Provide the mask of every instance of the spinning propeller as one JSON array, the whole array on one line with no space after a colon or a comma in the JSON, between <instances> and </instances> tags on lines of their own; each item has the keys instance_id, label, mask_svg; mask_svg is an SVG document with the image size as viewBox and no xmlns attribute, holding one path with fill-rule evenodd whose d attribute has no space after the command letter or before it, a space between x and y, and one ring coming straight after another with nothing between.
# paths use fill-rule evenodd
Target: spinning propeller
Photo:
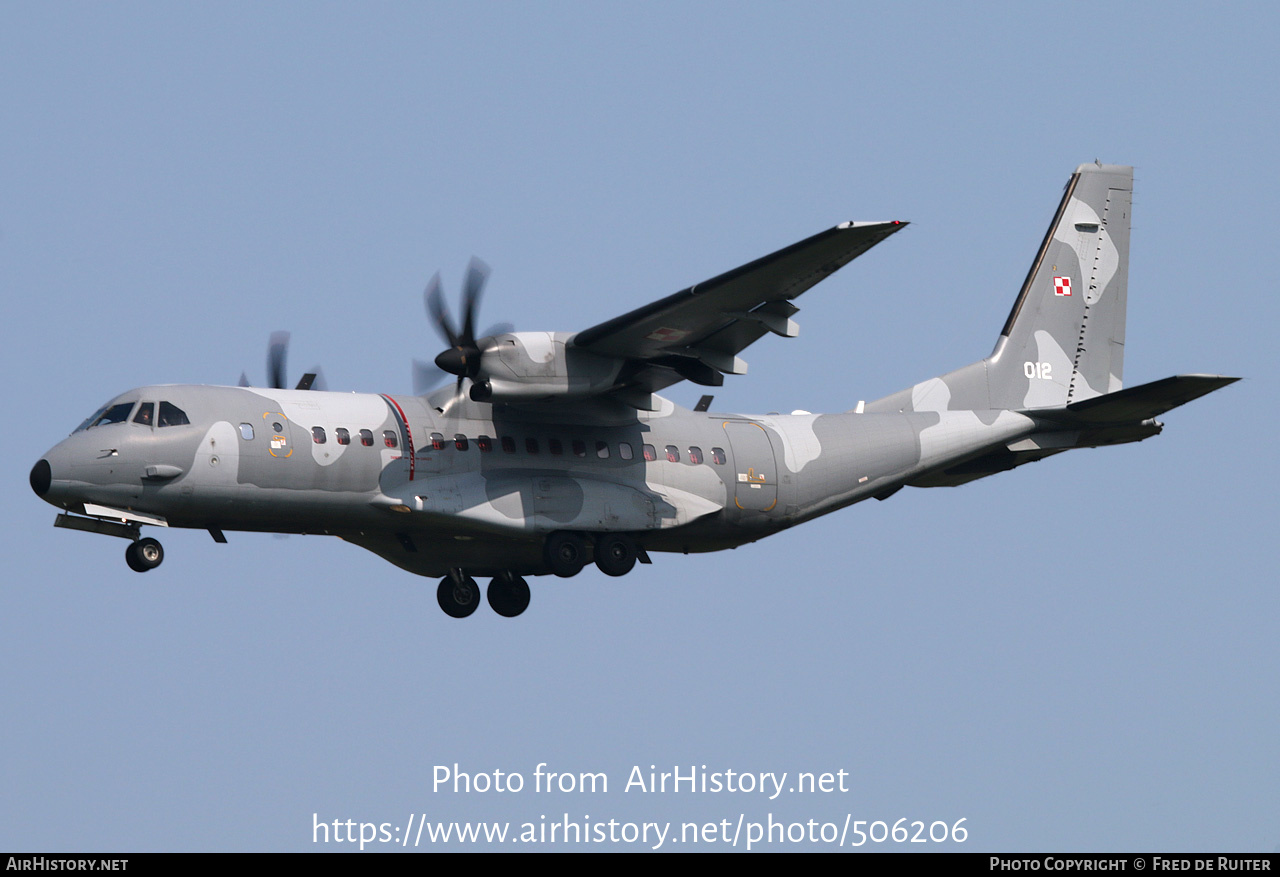
<instances>
[{"instance_id":1,"label":"spinning propeller","mask_svg":"<svg viewBox=\"0 0 1280 877\"><path fill-rule=\"evenodd\" d=\"M462 321L460 326L454 323L444 299L439 273L434 275L424 291L424 301L428 316L448 347L435 358L434 367L420 360L413 360L414 392L419 395L428 392L442 381L446 374L457 376L454 399L461 397L464 379L474 379L479 375L482 358L489 347L481 344L493 336L513 331L511 324L501 323L490 327L477 339L474 327L480 299L490 271L485 262L473 257L468 266L461 299Z\"/></svg>"},{"instance_id":2,"label":"spinning propeller","mask_svg":"<svg viewBox=\"0 0 1280 877\"><path fill-rule=\"evenodd\" d=\"M268 346L267 367L269 386L274 389L287 389L286 372L287 350L291 333L284 331L276 331L271 334ZM302 376L295 389L320 391L325 389L325 384L321 370L318 366ZM246 373L242 371L238 385L244 387L251 386Z\"/></svg>"}]
</instances>

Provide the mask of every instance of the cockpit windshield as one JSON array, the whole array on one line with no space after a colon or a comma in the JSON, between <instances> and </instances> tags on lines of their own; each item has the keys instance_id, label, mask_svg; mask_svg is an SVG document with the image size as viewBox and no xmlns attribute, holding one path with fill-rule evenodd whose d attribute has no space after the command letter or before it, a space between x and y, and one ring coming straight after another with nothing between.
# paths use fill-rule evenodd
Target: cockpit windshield
<instances>
[{"instance_id":1,"label":"cockpit windshield","mask_svg":"<svg viewBox=\"0 0 1280 877\"><path fill-rule=\"evenodd\" d=\"M104 405L78 426L74 432L78 432L97 427L128 421L136 405L137 411L133 418L135 424L146 426L170 427L189 424L190 420L185 411L168 401L145 401L139 405L137 401L113 401Z\"/></svg>"},{"instance_id":2,"label":"cockpit windshield","mask_svg":"<svg viewBox=\"0 0 1280 877\"><path fill-rule=\"evenodd\" d=\"M135 404L135 401L116 403L108 403L99 409L79 426L75 431L76 432L95 427L124 422L126 421Z\"/></svg>"}]
</instances>

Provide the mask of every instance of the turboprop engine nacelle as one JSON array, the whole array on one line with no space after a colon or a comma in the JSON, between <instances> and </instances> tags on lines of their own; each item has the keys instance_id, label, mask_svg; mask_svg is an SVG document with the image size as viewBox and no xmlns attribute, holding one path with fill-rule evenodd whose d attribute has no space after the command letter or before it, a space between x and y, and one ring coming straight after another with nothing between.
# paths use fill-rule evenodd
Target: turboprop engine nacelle
<instances>
[{"instance_id":1,"label":"turboprop engine nacelle","mask_svg":"<svg viewBox=\"0 0 1280 877\"><path fill-rule=\"evenodd\" d=\"M482 357L469 394L474 401L521 401L551 397L570 398L594 395L611 389L624 362L621 358L601 356L576 349L568 343L573 336L568 333L536 332L518 332L496 335L484 340Z\"/></svg>"}]
</instances>

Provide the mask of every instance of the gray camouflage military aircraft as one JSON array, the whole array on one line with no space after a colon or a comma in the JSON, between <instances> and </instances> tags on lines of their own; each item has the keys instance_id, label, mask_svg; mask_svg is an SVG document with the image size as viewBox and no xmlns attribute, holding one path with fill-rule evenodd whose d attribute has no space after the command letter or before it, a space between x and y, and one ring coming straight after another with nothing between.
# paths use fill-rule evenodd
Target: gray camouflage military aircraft
<instances>
[{"instance_id":1,"label":"gray camouflage military aircraft","mask_svg":"<svg viewBox=\"0 0 1280 877\"><path fill-rule=\"evenodd\" d=\"M711 387L747 370L738 354L766 333L795 337L796 297L903 227L901 222L846 222L737 269L575 334L498 329L476 338L474 317L487 271L474 260L466 278L461 325L453 323L435 279L426 291L427 309L449 345L435 363L457 382L418 396L324 392L311 389L311 374L294 389L284 389L283 344L273 343L271 388L167 385L136 388L111 400L35 464L29 479L36 494L62 510L54 525L127 538L127 565L141 573L161 565L161 543L140 536L141 526L203 528L221 543L227 530L336 535L418 575L441 576L437 602L452 617L466 617L481 603L475 576L491 577L487 601L501 616L519 616L531 599L525 576L573 576L591 561L606 575L621 576L655 552L705 552L735 547L869 498L886 499L904 487L954 486L1072 449L1140 441L1162 431L1156 416L1237 380L1223 376L1181 375L1122 390L1132 168L1094 163L1080 166L1071 179L990 356L841 414L755 415L708 412L709 396L689 411L656 394L683 379Z\"/></svg>"}]
</instances>

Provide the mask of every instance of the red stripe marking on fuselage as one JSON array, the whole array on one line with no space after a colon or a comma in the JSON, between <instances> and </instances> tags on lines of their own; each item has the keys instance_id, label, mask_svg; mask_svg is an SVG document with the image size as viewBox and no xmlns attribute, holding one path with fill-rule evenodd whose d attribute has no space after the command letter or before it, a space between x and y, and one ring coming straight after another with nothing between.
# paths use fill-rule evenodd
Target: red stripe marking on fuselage
<instances>
[{"instance_id":1,"label":"red stripe marking on fuselage","mask_svg":"<svg viewBox=\"0 0 1280 877\"><path fill-rule=\"evenodd\" d=\"M416 461L414 445L412 437L410 425L402 409L394 399L388 395L384 394L380 394L394 409L399 416L400 422L403 427L410 461L409 476L409 480L414 480Z\"/></svg>"}]
</instances>

